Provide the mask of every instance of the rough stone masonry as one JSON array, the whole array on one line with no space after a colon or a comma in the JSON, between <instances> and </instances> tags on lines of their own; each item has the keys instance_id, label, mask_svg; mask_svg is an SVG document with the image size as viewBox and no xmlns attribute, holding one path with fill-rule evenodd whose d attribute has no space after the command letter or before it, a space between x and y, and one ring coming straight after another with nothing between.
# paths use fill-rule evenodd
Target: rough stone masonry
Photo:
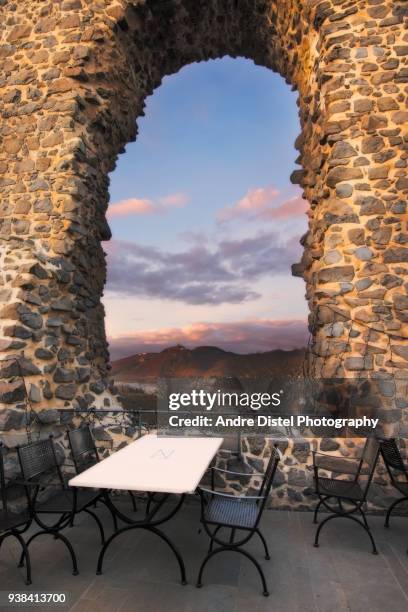
<instances>
[{"instance_id":1,"label":"rough stone masonry","mask_svg":"<svg viewBox=\"0 0 408 612\"><path fill-rule=\"evenodd\" d=\"M296 143L300 168L292 173L292 181L300 184L309 203L309 230L302 240L305 255L292 271L305 279L312 338L307 368L310 375L347 377L364 376L388 381L408 378L408 290L407 163L408 3L402 0L77 0L0 0L1 26L0 59L1 117L0 188L1 192L0 237L0 348L4 361L0 368L0 429L8 434L11 447L24 427L24 384L11 357L18 356L32 405L51 422L56 409L68 406L110 406L109 361L102 301L106 266L102 243L111 237L105 216L108 203L108 177L125 145L136 138L136 119L143 114L144 100L159 86L162 78L193 62L230 55L243 56L280 74L297 90L301 131ZM384 406L389 412L407 407L405 397L384 393Z\"/></svg>"}]
</instances>

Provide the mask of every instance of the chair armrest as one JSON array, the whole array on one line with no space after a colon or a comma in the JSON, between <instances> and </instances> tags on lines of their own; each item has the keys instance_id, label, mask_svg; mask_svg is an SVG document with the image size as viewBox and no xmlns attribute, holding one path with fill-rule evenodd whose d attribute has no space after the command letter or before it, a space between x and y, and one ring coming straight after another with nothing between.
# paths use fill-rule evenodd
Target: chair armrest
<instances>
[{"instance_id":1,"label":"chair armrest","mask_svg":"<svg viewBox=\"0 0 408 612\"><path fill-rule=\"evenodd\" d=\"M215 496L232 499L239 501L254 500L262 500L266 497L262 496L247 496L243 495L239 496L237 495L224 493L216 491L202 487L198 487L198 491L204 493Z\"/></svg>"},{"instance_id":2,"label":"chair armrest","mask_svg":"<svg viewBox=\"0 0 408 612\"><path fill-rule=\"evenodd\" d=\"M34 487L49 488L62 488L62 483L60 482L46 482L31 480L27 480L19 478L15 479L14 480L15 483L21 485Z\"/></svg>"},{"instance_id":3,"label":"chair armrest","mask_svg":"<svg viewBox=\"0 0 408 612\"><path fill-rule=\"evenodd\" d=\"M76 512L77 504L77 492L75 487L69 487L60 482L45 482L33 480L26 480L21 478L17 480L18 484L28 487L35 490L28 492L27 490L28 505L30 513L35 517L36 515L37 499L42 490L51 488L58 489L66 494L66 493L70 494L70 498L72 499L72 507L69 513L72 521Z\"/></svg>"},{"instance_id":4,"label":"chair armrest","mask_svg":"<svg viewBox=\"0 0 408 612\"><path fill-rule=\"evenodd\" d=\"M332 472L356 475L359 473L360 461L359 459L329 455L324 453L313 451L313 462L315 469L324 469Z\"/></svg>"}]
</instances>

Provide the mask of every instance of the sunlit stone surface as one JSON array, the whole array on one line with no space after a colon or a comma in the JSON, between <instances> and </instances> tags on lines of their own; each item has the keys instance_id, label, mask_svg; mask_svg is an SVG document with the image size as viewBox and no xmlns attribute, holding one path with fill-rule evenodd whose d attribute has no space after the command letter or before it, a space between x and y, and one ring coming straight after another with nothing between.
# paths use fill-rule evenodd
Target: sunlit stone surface
<instances>
[{"instance_id":1,"label":"sunlit stone surface","mask_svg":"<svg viewBox=\"0 0 408 612\"><path fill-rule=\"evenodd\" d=\"M406 144L408 63L407 4L399 0L239 0L106 1L64 0L53 2L0 0L3 27L0 49L1 124L0 185L1 328L0 347L3 357L25 354L22 365L31 404L43 413L51 429L58 429L59 417L52 411L63 406L110 406L114 402L108 379L109 361L101 300L105 279L105 259L101 243L111 237L105 217L108 200L108 173L113 170L118 153L136 136L136 120L143 112L144 101L165 77L189 63L228 55L246 57L281 74L299 93L299 109L302 131L296 142L301 168L293 171L292 181L300 184L309 203L309 231L302 239L304 254L301 262L293 266L293 273L305 277L310 311L311 348L307 366L310 375L347 377L368 376L406 378L408 370L408 237L406 203L408 188ZM24 386L11 361L1 366L0 397L4 412L1 417L2 435L10 447L24 437ZM405 398L384 394L384 409L406 408ZM288 478L305 488L294 470L288 467Z\"/></svg>"}]
</instances>

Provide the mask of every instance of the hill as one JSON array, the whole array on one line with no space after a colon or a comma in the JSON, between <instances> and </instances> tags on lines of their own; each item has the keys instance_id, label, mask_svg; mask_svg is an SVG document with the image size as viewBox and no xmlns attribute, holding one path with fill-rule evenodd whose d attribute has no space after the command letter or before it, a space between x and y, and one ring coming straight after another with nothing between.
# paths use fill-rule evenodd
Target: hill
<instances>
[{"instance_id":1,"label":"hill","mask_svg":"<svg viewBox=\"0 0 408 612\"><path fill-rule=\"evenodd\" d=\"M277 377L288 374L296 377L302 375L305 350L299 349L290 351L276 350L261 353L245 354L238 354L210 346L203 346L192 349L177 345L156 353L139 353L132 356L120 359L112 363L112 374L115 382L132 383L141 382L148 383L160 378L209 377L228 377L263 378Z\"/></svg>"}]
</instances>

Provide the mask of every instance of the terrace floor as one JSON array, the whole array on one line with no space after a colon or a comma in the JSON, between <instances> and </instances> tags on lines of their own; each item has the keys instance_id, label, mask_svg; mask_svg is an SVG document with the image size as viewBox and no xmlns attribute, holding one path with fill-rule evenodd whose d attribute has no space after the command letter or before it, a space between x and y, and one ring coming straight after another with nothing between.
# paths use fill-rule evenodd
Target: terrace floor
<instances>
[{"instance_id":1,"label":"terrace floor","mask_svg":"<svg viewBox=\"0 0 408 612\"><path fill-rule=\"evenodd\" d=\"M35 541L30 549L33 568L33 586L25 587L23 570L16 569L19 552L17 543L10 539L5 541L0 554L0 591L7 591L66 592L70 602L65 608L77 612L205 612L257 612L273 610L277 612L368 612L400 612L408 609L408 517L394 517L388 530L383 527L383 517L369 516L380 555L371 555L368 537L362 529L350 521L334 520L322 532L320 547L316 549L312 545L315 530L311 513L266 510L261 526L270 546L271 560L265 561L257 538L250 542L247 549L255 554L263 567L269 586L270 598L262 597L259 577L251 563L236 553L223 553L213 559L206 568L203 587L199 590L194 586L200 561L206 553L208 539L204 532L199 533L199 506L193 499L163 528L173 539L184 556L189 585L181 586L174 557L163 542L151 533L139 531L120 536L108 551L102 576L95 576L96 559L100 546L96 526L88 515L78 517L74 528L65 530L76 550L80 574L72 577L69 557L63 545L48 535ZM109 535L112 522L102 506L98 511ZM29 609L62 609L63 606L38 607Z\"/></svg>"}]
</instances>

